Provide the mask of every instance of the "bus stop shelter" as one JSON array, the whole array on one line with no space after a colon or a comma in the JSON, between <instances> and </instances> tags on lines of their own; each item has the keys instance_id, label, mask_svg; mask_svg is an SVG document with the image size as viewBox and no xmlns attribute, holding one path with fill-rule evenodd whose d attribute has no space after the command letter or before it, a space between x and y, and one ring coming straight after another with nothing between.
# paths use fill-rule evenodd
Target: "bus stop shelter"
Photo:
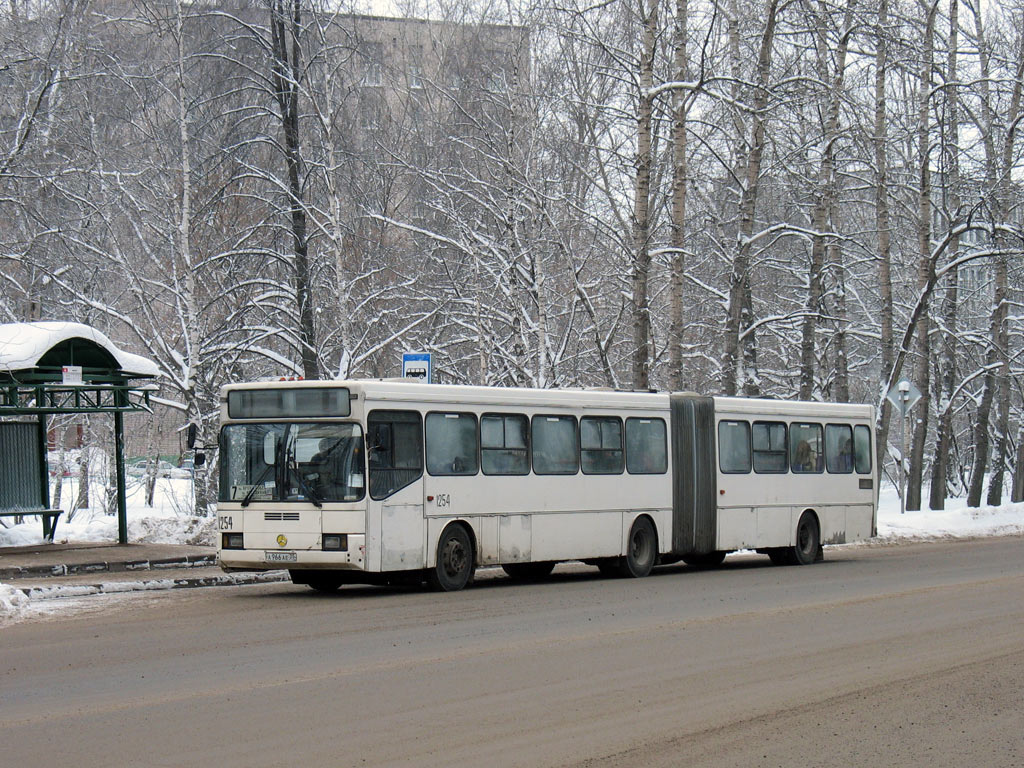
<instances>
[{"instance_id":1,"label":"bus stop shelter","mask_svg":"<svg viewBox=\"0 0 1024 768\"><path fill-rule=\"evenodd\" d=\"M150 410L150 385L144 383L158 376L158 367L146 358L119 350L102 332L83 324L62 322L0 323L0 516L42 516L44 538L52 541L59 510L50 509L47 445L48 418L55 414L114 414L114 452L119 543L127 543L123 414Z\"/></svg>"}]
</instances>

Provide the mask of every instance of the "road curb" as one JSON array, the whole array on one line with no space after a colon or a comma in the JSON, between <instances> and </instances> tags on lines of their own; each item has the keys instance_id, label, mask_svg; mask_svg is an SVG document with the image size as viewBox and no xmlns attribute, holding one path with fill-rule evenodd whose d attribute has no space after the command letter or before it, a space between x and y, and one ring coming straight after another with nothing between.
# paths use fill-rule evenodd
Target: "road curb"
<instances>
[{"instance_id":1,"label":"road curb","mask_svg":"<svg viewBox=\"0 0 1024 768\"><path fill-rule=\"evenodd\" d=\"M73 564L63 564L0 568L0 582L21 578L58 577L92 573L107 572L111 573L179 568L204 567L216 566L216 554L204 554L170 558L109 561L101 561Z\"/></svg>"},{"instance_id":2,"label":"road curb","mask_svg":"<svg viewBox=\"0 0 1024 768\"><path fill-rule=\"evenodd\" d=\"M159 591L163 590L285 582L289 580L288 571L268 571L266 572L238 573L202 576L192 578L154 579L135 581L116 581L87 585L67 585L21 587L11 584L9 585L27 595L32 601L145 591Z\"/></svg>"}]
</instances>

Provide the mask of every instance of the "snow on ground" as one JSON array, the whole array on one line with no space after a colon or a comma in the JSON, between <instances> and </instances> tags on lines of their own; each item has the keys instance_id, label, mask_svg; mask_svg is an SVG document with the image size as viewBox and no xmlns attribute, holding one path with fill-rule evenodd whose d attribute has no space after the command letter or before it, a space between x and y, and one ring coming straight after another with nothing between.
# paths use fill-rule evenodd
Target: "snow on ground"
<instances>
[{"instance_id":1,"label":"snow on ground","mask_svg":"<svg viewBox=\"0 0 1024 768\"><path fill-rule=\"evenodd\" d=\"M1024 533L1024 503L1006 504L995 507L967 508L965 498L949 499L945 510L922 510L901 514L898 494L893 486L883 485L878 511L878 532L880 541L924 540L1020 534ZM191 480L161 477L157 482L153 508L145 506L143 485L140 481L130 482L127 491L128 535L131 542L204 545L215 545L215 518L199 518L192 514ZM98 507L77 511L71 521L60 520L56 540L62 542L117 541L117 518L107 514ZM43 542L40 518L30 517L22 524L0 529L0 547L34 545ZM12 586L0 583L0 620L24 617L30 610L31 599ZM65 478L62 493L65 509L75 497L77 478ZM94 503L103 498L104 488L96 483L91 490Z\"/></svg>"},{"instance_id":2,"label":"snow on ground","mask_svg":"<svg viewBox=\"0 0 1024 768\"><path fill-rule=\"evenodd\" d=\"M201 518L193 515L191 479L157 478L153 507L146 507L144 485L141 479L128 478L126 492L128 531L128 541L140 543L212 545L216 543L214 518ZM68 521L68 511L76 497L78 478L66 477L63 482L62 494L64 515L58 519L55 542L110 542L118 540L117 515L107 515L102 506L106 487L94 481L89 489L92 508L77 510ZM0 547L42 544L42 525L39 517L27 517L24 523L3 528L12 518L6 518L0 525Z\"/></svg>"},{"instance_id":3,"label":"snow on ground","mask_svg":"<svg viewBox=\"0 0 1024 768\"><path fill-rule=\"evenodd\" d=\"M998 506L967 507L966 498L954 498L946 500L946 509L910 511L901 514L899 497L895 487L883 485L880 496L878 518L878 535L881 540L957 538L1019 534L1024 533L1024 503L1008 503Z\"/></svg>"}]
</instances>

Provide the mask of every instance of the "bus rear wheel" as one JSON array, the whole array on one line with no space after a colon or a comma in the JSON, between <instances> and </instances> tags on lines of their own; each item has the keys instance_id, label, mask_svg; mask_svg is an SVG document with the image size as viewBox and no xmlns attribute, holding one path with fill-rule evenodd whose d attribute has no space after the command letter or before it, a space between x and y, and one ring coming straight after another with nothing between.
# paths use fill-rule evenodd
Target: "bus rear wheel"
<instances>
[{"instance_id":1,"label":"bus rear wheel","mask_svg":"<svg viewBox=\"0 0 1024 768\"><path fill-rule=\"evenodd\" d=\"M646 577L651 571L657 558L657 539L655 530L649 518L641 517L636 519L631 528L627 542L626 555L619 560L619 571L622 576L636 578Z\"/></svg>"},{"instance_id":2,"label":"bus rear wheel","mask_svg":"<svg viewBox=\"0 0 1024 768\"><path fill-rule=\"evenodd\" d=\"M819 525L816 517L811 511L805 511L799 519L795 534L795 546L781 550L788 564L795 565L810 565L819 559L821 550ZM772 562L777 562L774 558Z\"/></svg>"},{"instance_id":3,"label":"bus rear wheel","mask_svg":"<svg viewBox=\"0 0 1024 768\"><path fill-rule=\"evenodd\" d=\"M426 579L431 588L437 591L458 591L465 587L472 579L474 572L474 557L472 544L464 526L456 523L448 525L443 531L438 543L435 567L427 570Z\"/></svg>"},{"instance_id":4,"label":"bus rear wheel","mask_svg":"<svg viewBox=\"0 0 1024 768\"><path fill-rule=\"evenodd\" d=\"M555 562L530 562L528 563L511 563L502 565L502 568L509 577L518 581L531 581L543 579L551 573L555 565Z\"/></svg>"}]
</instances>

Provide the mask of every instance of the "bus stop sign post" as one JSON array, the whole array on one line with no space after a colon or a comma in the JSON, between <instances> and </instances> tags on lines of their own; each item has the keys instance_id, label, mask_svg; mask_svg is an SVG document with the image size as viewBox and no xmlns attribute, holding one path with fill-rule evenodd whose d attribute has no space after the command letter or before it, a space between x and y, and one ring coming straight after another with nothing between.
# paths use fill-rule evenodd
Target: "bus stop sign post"
<instances>
[{"instance_id":1,"label":"bus stop sign post","mask_svg":"<svg viewBox=\"0 0 1024 768\"><path fill-rule=\"evenodd\" d=\"M413 378L420 379L425 383L432 383L432 358L431 353L412 352L403 354L402 371L403 378Z\"/></svg>"},{"instance_id":2,"label":"bus stop sign post","mask_svg":"<svg viewBox=\"0 0 1024 768\"><path fill-rule=\"evenodd\" d=\"M901 446L899 466L899 483L900 513L905 515L905 487L906 473L904 467L905 457L908 451L907 442L907 421L910 411L922 396L921 392L912 382L904 378L891 388L887 394L887 399L899 410L901 429Z\"/></svg>"}]
</instances>

